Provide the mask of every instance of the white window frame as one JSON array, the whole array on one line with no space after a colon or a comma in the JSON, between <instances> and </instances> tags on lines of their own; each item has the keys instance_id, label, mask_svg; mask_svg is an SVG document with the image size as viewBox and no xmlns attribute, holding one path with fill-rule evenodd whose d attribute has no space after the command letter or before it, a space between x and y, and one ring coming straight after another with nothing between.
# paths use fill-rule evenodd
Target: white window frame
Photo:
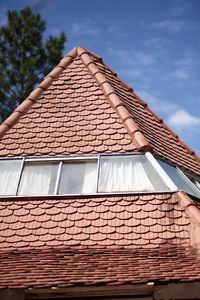
<instances>
[{"instance_id":1,"label":"white window frame","mask_svg":"<svg viewBox=\"0 0 200 300\"><path fill-rule=\"evenodd\" d=\"M169 190L174 192L179 190L178 188L172 180L164 170L162 167L152 154L153 153L147 152L145 154L156 170L165 183L169 189Z\"/></svg>"},{"instance_id":2,"label":"white window frame","mask_svg":"<svg viewBox=\"0 0 200 300\"><path fill-rule=\"evenodd\" d=\"M96 155L89 155L73 156L41 157L9 157L11 158L0 157L0 160L17 160L21 159L22 160L21 164L20 173L16 190L14 195L0 195L0 198L5 197L5 198L20 197L28 197L26 196L35 197L50 197L54 196L58 197L69 196L77 196L103 195L107 194L111 195L132 194L154 194L174 192L181 190L174 184L173 180L167 175L167 174L152 153L148 152L144 153L145 152L130 152L128 153L103 153ZM110 156L124 156L145 155L148 160L152 166L161 178L169 190L167 191L162 191L162 190L134 192L135 191L121 192L98 192L99 187L100 163L101 157ZM92 161L96 160L97 164L97 173L96 192L91 194L60 194L58 193L62 170L63 164L64 162L83 161ZM18 195L19 186L25 164L30 162L35 163L39 162L43 163L50 162L57 162L58 166L54 191L54 193L49 195L28 195L24 196L22 195ZM184 172L177 167L172 165L174 167L178 169L187 179L187 181L197 190L198 194L200 191L195 185L187 176Z\"/></svg>"},{"instance_id":3,"label":"white window frame","mask_svg":"<svg viewBox=\"0 0 200 300\"><path fill-rule=\"evenodd\" d=\"M192 189L196 190L197 194L197 195L194 195L176 186L174 182L173 181L169 176L164 169L159 163L153 156L151 153L149 153L153 158L155 160L155 164L158 164L159 168L163 170L162 171L167 180L170 179L169 184L171 180L172 185L173 183L172 187L176 187L178 189L175 191L183 191L195 197L200 198L200 197L197 196L199 194L200 196L200 190L189 178L185 172L181 170L178 166L174 165L171 164L163 160L160 161L162 161L166 164L167 164L176 169L182 174L185 179L186 183L188 183L189 187L190 185ZM168 182L166 180L166 185L167 183ZM169 178L167 179L167 176ZM194 177L195 179L195 176Z\"/></svg>"},{"instance_id":4,"label":"white window frame","mask_svg":"<svg viewBox=\"0 0 200 300\"><path fill-rule=\"evenodd\" d=\"M186 176L188 175L186 174L178 167L176 167L177 169L184 177L192 187L193 188L197 191L198 194L200 194L200 189L198 189L198 187L190 180L188 176L190 175Z\"/></svg>"}]
</instances>

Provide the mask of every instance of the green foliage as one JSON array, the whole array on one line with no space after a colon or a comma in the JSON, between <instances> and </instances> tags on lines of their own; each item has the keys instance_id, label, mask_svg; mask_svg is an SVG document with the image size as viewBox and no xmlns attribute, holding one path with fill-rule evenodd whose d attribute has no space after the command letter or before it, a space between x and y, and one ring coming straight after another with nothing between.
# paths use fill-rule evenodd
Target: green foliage
<instances>
[{"instance_id":1,"label":"green foliage","mask_svg":"<svg viewBox=\"0 0 200 300\"><path fill-rule=\"evenodd\" d=\"M8 11L8 20L6 26L2 26L0 29L0 122L4 120L29 94L33 89L54 66L58 64L59 61L62 57L62 53L66 39L64 32L61 32L60 37L49 36L45 42L43 39L43 34L46 28L46 24L39 14L34 14L29 6L19 11Z\"/></svg>"}]
</instances>

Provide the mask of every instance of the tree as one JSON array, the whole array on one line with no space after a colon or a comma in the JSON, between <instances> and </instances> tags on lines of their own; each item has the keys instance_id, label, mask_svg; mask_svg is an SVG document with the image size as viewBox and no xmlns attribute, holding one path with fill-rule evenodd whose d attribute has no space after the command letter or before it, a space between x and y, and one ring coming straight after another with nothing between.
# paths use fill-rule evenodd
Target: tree
<instances>
[{"instance_id":1,"label":"tree","mask_svg":"<svg viewBox=\"0 0 200 300\"><path fill-rule=\"evenodd\" d=\"M59 38L51 35L44 41L43 34L46 28L46 23L39 14L34 14L29 6L19 11L13 10L7 12L8 19L6 25L0 28L0 123L26 98L33 89L52 68L56 65L62 57L62 53L66 39L64 32L61 32Z\"/></svg>"}]
</instances>

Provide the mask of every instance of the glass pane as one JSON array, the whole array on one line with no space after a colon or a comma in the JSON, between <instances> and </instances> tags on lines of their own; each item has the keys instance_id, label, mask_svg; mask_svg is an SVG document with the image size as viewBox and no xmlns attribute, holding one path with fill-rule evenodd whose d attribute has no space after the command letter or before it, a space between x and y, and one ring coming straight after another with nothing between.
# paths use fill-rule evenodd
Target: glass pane
<instances>
[{"instance_id":1,"label":"glass pane","mask_svg":"<svg viewBox=\"0 0 200 300\"><path fill-rule=\"evenodd\" d=\"M196 187L200 190L200 182L196 180L195 181L194 183Z\"/></svg>"},{"instance_id":2,"label":"glass pane","mask_svg":"<svg viewBox=\"0 0 200 300\"><path fill-rule=\"evenodd\" d=\"M23 171L18 192L18 195L49 195L54 194L55 185L57 174L58 164L56 163L27 163L24 168Z\"/></svg>"},{"instance_id":3,"label":"glass pane","mask_svg":"<svg viewBox=\"0 0 200 300\"><path fill-rule=\"evenodd\" d=\"M100 165L99 186L99 192L112 192L131 191L135 192L140 191L168 191L167 187L162 180L146 157L147 156L141 155L129 155L125 156L109 156L101 157Z\"/></svg>"},{"instance_id":4,"label":"glass pane","mask_svg":"<svg viewBox=\"0 0 200 300\"><path fill-rule=\"evenodd\" d=\"M17 160L0 160L0 195L15 195L19 179L22 162L23 161L19 159Z\"/></svg>"},{"instance_id":5,"label":"glass pane","mask_svg":"<svg viewBox=\"0 0 200 300\"><path fill-rule=\"evenodd\" d=\"M195 186L196 187L197 187L199 191L200 189L200 183L199 179L189 174L185 173L184 173L186 177L187 175L187 177Z\"/></svg>"},{"instance_id":6,"label":"glass pane","mask_svg":"<svg viewBox=\"0 0 200 300\"><path fill-rule=\"evenodd\" d=\"M196 189L187 177L180 171L175 167L169 164L159 160L159 162L160 164L168 175L179 189L197 197L200 197L200 193Z\"/></svg>"},{"instance_id":7,"label":"glass pane","mask_svg":"<svg viewBox=\"0 0 200 300\"><path fill-rule=\"evenodd\" d=\"M95 161L80 161L78 162L65 162L63 165L59 189L59 194L83 194L94 193L96 192L97 172L97 162Z\"/></svg>"}]
</instances>

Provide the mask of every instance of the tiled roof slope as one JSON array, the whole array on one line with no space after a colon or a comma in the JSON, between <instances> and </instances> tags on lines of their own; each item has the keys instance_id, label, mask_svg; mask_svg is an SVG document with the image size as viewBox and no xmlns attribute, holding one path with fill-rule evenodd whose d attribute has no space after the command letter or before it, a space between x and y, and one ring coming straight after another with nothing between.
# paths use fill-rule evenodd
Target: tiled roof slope
<instances>
[{"instance_id":1,"label":"tiled roof slope","mask_svg":"<svg viewBox=\"0 0 200 300\"><path fill-rule=\"evenodd\" d=\"M0 204L0 288L13 287L46 286L50 287L59 285L65 286L85 284L120 284L152 281L191 281L200 279L200 258L197 251L191 247L191 232L194 224L199 215L195 213L196 208L190 199L181 192L173 194L110 196L68 198L40 199L2 200Z\"/></svg>"},{"instance_id":2,"label":"tiled roof slope","mask_svg":"<svg viewBox=\"0 0 200 300\"><path fill-rule=\"evenodd\" d=\"M175 243L189 243L190 233L190 218L185 212L185 208L178 203L182 199L175 194L159 194L155 195L121 196L111 196L92 198L51 199L41 200L27 199L23 200L15 199L5 200L0 202L0 250L7 249L7 250L51 247L63 246L102 247L116 246L136 248L141 247L146 247L148 248L157 247L170 241L171 244Z\"/></svg>"},{"instance_id":3,"label":"tiled roof slope","mask_svg":"<svg viewBox=\"0 0 200 300\"><path fill-rule=\"evenodd\" d=\"M150 143L153 149L153 152L158 156L172 163L180 166L194 172L200 174L200 162L199 157L196 156L193 150L192 150L180 140L176 134L165 124L161 118L160 118L150 110L145 102L128 86L118 78L115 74L108 66L97 60L96 61L97 67L107 79L111 84L116 94L122 102L136 123L139 127L141 131Z\"/></svg>"},{"instance_id":4,"label":"tiled roof slope","mask_svg":"<svg viewBox=\"0 0 200 300\"><path fill-rule=\"evenodd\" d=\"M185 282L199 280L200 259L193 249L180 246L171 245L154 249L82 249L68 249L64 248L56 249L24 251L18 251L11 253L7 252L2 254L0 258L0 288L17 288L62 287L79 286L84 285L88 286L109 285L118 285L134 283L146 283L151 281L160 282Z\"/></svg>"},{"instance_id":5,"label":"tiled roof slope","mask_svg":"<svg viewBox=\"0 0 200 300\"><path fill-rule=\"evenodd\" d=\"M119 152L132 151L137 148L135 141L132 141L115 110L111 106L110 102L106 98L96 80L82 62L81 58L77 56L62 72L43 93L39 99L31 105L27 112L19 118L17 122L3 137L0 144L0 156L31 155L44 155L94 153L101 152Z\"/></svg>"},{"instance_id":6,"label":"tiled roof slope","mask_svg":"<svg viewBox=\"0 0 200 300\"><path fill-rule=\"evenodd\" d=\"M182 142L176 136L147 106L141 99L108 68L99 57L84 49L78 47L73 49L47 77L0 127L0 136L2 137L0 145L0 156L76 154L106 152L121 152L151 150L158 156L183 167L192 172L200 174L199 158Z\"/></svg>"}]
</instances>

